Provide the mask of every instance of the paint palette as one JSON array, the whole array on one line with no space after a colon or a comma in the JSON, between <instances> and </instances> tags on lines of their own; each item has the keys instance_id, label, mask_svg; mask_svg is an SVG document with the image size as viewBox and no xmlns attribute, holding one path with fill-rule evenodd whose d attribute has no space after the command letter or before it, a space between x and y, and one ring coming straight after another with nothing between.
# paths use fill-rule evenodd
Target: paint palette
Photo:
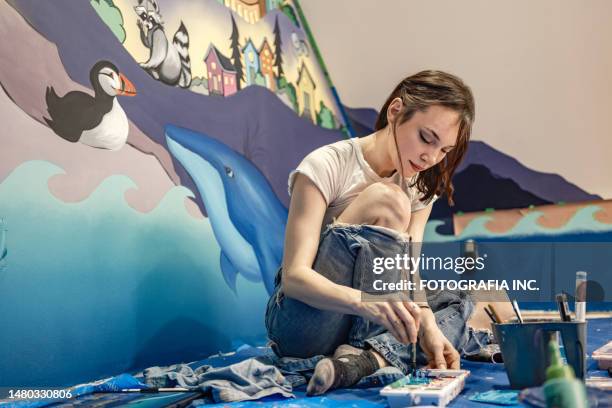
<instances>
[{"instance_id":1,"label":"paint palette","mask_svg":"<svg viewBox=\"0 0 612 408\"><path fill-rule=\"evenodd\" d=\"M469 376L470 371L466 370L425 369L427 370L419 370L420 374L416 378L409 375L394 382L385 387L381 390L380 394L386 397L391 408L395 408L418 405L434 405L438 407L444 407L450 402L463 390L466 378Z\"/></svg>"}]
</instances>

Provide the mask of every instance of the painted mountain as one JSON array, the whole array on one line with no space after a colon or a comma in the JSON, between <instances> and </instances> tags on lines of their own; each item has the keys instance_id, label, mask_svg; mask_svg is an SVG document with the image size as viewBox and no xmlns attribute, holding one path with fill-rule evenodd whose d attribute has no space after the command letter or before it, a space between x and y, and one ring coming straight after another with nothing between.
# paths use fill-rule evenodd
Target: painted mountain
<instances>
[{"instance_id":1,"label":"painted mountain","mask_svg":"<svg viewBox=\"0 0 612 408\"><path fill-rule=\"evenodd\" d=\"M165 124L174 123L201 133L212 135L254 163L269 181L275 193L284 205L288 206L287 176L306 154L318 147L344 138L342 131L325 129L301 118L270 90L260 86L250 86L226 98L208 96L166 85L154 79L144 71L108 28L88 2L74 2L67 0L52 2L38 2L19 0L12 0L8 3L39 33L55 45L65 71L72 80L89 89L89 69L100 59L110 60L135 84L139 97L123 99L121 103L129 119L153 146L162 147L161 152L147 151L156 157L170 176L176 175L174 182L188 188L197 195L197 190L192 180L179 162L168 157L164 131ZM0 76L3 86L12 99L25 110L19 99L35 99L37 104L44 100L45 83L24 87L22 82L23 68L16 60L14 64L6 63ZM45 106L36 106L30 113L38 119ZM195 197L202 213L206 213L199 196ZM24 48L24 55L15 58L32 58ZM279 21L286 19L286 15L279 13ZM59 20L70 24L56 24ZM128 138L128 144L135 143Z\"/></svg>"},{"instance_id":2,"label":"painted mountain","mask_svg":"<svg viewBox=\"0 0 612 408\"><path fill-rule=\"evenodd\" d=\"M9 1L29 23L49 40L58 45L58 53L69 77L89 88L89 68L101 57L111 60L135 83L140 95L121 103L133 124L157 144L165 147L163 125L170 123L178 123L193 130L212 135L253 162L269 181L282 203L287 205L286 176L305 154L319 146L339 140L344 137L342 132L327 130L297 118L294 112L269 90L258 86L251 86L227 98L213 98L165 85L153 79L141 69L129 53L117 43L117 39L88 3L63 0L42 3L22 0ZM569 202L593 200L600 198L586 192L557 175L538 172L521 165L517 160L479 141L472 141L467 156L455 176L456 205L451 212L469 212L493 208L497 209L523 207L559 202ZM360 133L365 134L372 128L377 112L371 109L347 109L348 115ZM165 163L168 174L176 173L181 184L196 192L192 179L174 159L170 167ZM432 216L439 219L450 216L451 210L442 197L434 207ZM196 196L197 205L204 211L201 200ZM72 23L59 25L53 21L69 21ZM4 86L11 95L11 83ZM287 19L281 14L279 20Z\"/></svg>"},{"instance_id":3,"label":"painted mountain","mask_svg":"<svg viewBox=\"0 0 612 408\"><path fill-rule=\"evenodd\" d=\"M352 127L355 132L355 136L361 137L370 134L374 131L374 127L378 113L376 110L369 108L352 108L344 106L344 109L348 117L349 122L351 123Z\"/></svg>"},{"instance_id":4,"label":"painted mountain","mask_svg":"<svg viewBox=\"0 0 612 408\"><path fill-rule=\"evenodd\" d=\"M454 196L455 206L450 208L444 197L437 200L432 211L432 218L449 220L453 213L483 211L487 209L503 209L522 208L562 202L567 203L600 200L600 196L590 194L556 174L539 172L528 168L512 157L501 152L481 141L471 141L466 156L454 175L455 192ZM360 136L366 135L373 131L377 113L374 109L345 107L350 121ZM451 233L452 229L449 223L446 228L441 228L437 232Z\"/></svg>"},{"instance_id":5,"label":"painted mountain","mask_svg":"<svg viewBox=\"0 0 612 408\"><path fill-rule=\"evenodd\" d=\"M155 78L168 84L215 97L228 97L249 86L265 87L274 93L301 117L327 129L339 129L344 127L344 116L339 107L336 96L330 87L316 50L302 24L305 19L298 4L290 0L225 1L221 0L184 0L180 2L159 0L91 0L91 4L124 47L143 68ZM149 37L173 39L169 54L163 52L164 47L150 41ZM172 59L173 50L178 51L178 58ZM180 58L181 65L175 63Z\"/></svg>"},{"instance_id":6,"label":"painted mountain","mask_svg":"<svg viewBox=\"0 0 612 408\"><path fill-rule=\"evenodd\" d=\"M487 209L500 209L521 208L561 202L577 202L597 200L602 198L588 193L577 186L567 181L559 175L534 171L524 166L517 160L503 153L480 141L471 141L467 155L455 174L453 181L455 186L455 206L451 209L443 197L437 201L432 212L433 218L446 218L459 211L464 212L481 211Z\"/></svg>"}]
</instances>

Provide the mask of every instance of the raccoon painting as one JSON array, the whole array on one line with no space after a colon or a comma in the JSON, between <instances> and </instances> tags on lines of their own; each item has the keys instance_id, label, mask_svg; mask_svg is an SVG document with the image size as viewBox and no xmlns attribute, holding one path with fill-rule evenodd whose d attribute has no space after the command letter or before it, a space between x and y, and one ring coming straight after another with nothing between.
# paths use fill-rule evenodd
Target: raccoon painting
<instances>
[{"instance_id":1,"label":"raccoon painting","mask_svg":"<svg viewBox=\"0 0 612 408\"><path fill-rule=\"evenodd\" d=\"M168 40L164 31L164 26L158 6L155 0L138 0L139 5L134 8L138 16L137 24L139 28L141 41L150 52L148 61L139 64L144 69L154 78L170 85L188 88L191 83L191 70L188 50L189 44L189 38L187 30L182 21L172 41Z\"/></svg>"}]
</instances>

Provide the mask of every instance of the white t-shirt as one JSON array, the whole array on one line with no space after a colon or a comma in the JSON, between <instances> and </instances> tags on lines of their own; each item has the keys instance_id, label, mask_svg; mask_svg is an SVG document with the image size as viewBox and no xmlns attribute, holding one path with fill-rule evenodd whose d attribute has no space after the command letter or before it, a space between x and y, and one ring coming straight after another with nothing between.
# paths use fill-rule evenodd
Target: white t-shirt
<instances>
[{"instance_id":1,"label":"white t-shirt","mask_svg":"<svg viewBox=\"0 0 612 408\"><path fill-rule=\"evenodd\" d=\"M296 173L305 174L320 190L327 204L327 208L322 225L323 229L342 213L347 206L357 197L360 192L370 185L377 182L389 182L399 185L399 173L395 173L389 177L381 177L372 169L365 159L356 137L320 147L306 156L296 169L290 173L288 181L288 190L291 195ZM419 200L423 196L416 187L409 187L415 180L416 174L412 179L403 178L402 187L410 199L412 212L420 210L432 204L438 196L435 196L427 204Z\"/></svg>"}]
</instances>

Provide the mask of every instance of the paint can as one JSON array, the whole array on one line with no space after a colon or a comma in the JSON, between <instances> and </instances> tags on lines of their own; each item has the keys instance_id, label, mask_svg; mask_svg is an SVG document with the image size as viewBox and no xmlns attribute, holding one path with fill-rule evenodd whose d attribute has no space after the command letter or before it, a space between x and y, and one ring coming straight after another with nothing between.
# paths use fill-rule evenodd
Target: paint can
<instances>
[{"instance_id":1,"label":"paint can","mask_svg":"<svg viewBox=\"0 0 612 408\"><path fill-rule=\"evenodd\" d=\"M539 386L546 382L546 369L551 364L547 346L552 337L560 337L567 363L572 366L577 378L584 380L586 373L585 355L586 349L586 328L587 322L573 322L536 322L514 323L492 324L493 333L500 346L506 371L511 387L515 389Z\"/></svg>"}]
</instances>

